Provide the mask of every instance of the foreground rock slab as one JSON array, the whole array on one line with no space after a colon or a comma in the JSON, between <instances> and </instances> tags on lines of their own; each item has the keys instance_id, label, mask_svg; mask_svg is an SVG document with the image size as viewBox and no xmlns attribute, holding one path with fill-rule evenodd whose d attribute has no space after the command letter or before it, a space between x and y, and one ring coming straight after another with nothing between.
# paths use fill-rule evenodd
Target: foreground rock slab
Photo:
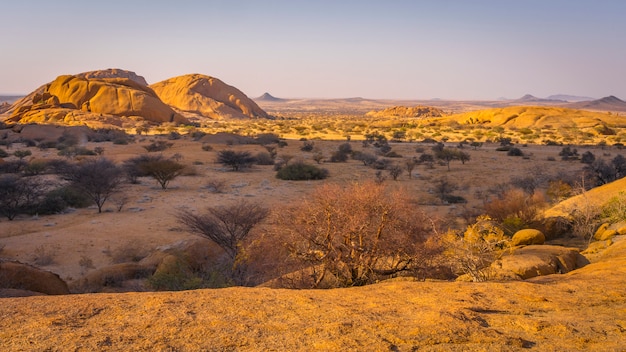
<instances>
[{"instance_id":1,"label":"foreground rock slab","mask_svg":"<svg viewBox=\"0 0 626 352\"><path fill-rule=\"evenodd\" d=\"M619 243L608 248L606 258L566 274L543 276L520 282L486 283L389 281L368 287L328 290L292 290L261 288L234 288L177 292L108 294L10 298L0 300L0 350L54 350L61 346L66 350L174 350L181 351L214 350L350 350L374 351L389 350L465 351L469 350L512 351L525 349L569 351L573 350L602 351L622 350L626 341L626 245Z\"/></svg>"}]
</instances>

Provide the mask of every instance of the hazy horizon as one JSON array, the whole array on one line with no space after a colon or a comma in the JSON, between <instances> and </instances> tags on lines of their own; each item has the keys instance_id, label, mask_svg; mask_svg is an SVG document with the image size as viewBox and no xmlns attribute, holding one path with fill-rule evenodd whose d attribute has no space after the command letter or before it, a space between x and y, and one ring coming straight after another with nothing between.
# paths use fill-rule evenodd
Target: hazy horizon
<instances>
[{"instance_id":1,"label":"hazy horizon","mask_svg":"<svg viewBox=\"0 0 626 352\"><path fill-rule=\"evenodd\" d=\"M617 39L626 31L623 15L626 11L626 1L537 1L512 2L494 1L292 1L179 1L175 3L143 0L96 3L73 0L47 1L34 0L7 2L1 6L5 17L0 22L4 51L0 66L0 95L24 95L60 75L110 68L119 68L136 72L151 83L187 73L200 73L212 76L238 88L251 98L267 92L280 98L351 98L413 100L495 100L501 97L516 99L528 93L540 98L560 94L599 98L611 95L626 99L625 67L626 45Z\"/></svg>"}]
</instances>

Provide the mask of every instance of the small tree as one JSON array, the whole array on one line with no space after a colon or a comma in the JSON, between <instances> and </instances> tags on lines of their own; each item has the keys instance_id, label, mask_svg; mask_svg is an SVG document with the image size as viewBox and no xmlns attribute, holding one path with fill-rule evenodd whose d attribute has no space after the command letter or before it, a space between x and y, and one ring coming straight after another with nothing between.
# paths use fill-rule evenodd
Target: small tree
<instances>
[{"instance_id":1,"label":"small tree","mask_svg":"<svg viewBox=\"0 0 626 352\"><path fill-rule=\"evenodd\" d=\"M338 185L323 185L295 208L280 213L278 220L293 237L287 244L296 258L313 270L310 287L319 287L326 277L334 281L334 286L358 286L372 283L381 278L404 272L410 273L425 265L426 256L422 256L427 238L433 235L432 223L420 209L400 195L389 192L384 186L370 183L352 185L345 188Z\"/></svg>"},{"instance_id":2,"label":"small tree","mask_svg":"<svg viewBox=\"0 0 626 352\"><path fill-rule=\"evenodd\" d=\"M166 189L170 181L171 181L180 175L184 169L184 165L180 164L173 160L169 159L158 159L156 160L146 161L139 164L139 167L143 173L155 179L163 189Z\"/></svg>"},{"instance_id":3,"label":"small tree","mask_svg":"<svg viewBox=\"0 0 626 352\"><path fill-rule=\"evenodd\" d=\"M456 149L450 148L443 148L443 149L436 151L435 154L436 158L442 160L446 163L448 170L449 172L450 170L450 162L453 160L460 160L460 151Z\"/></svg>"},{"instance_id":4,"label":"small tree","mask_svg":"<svg viewBox=\"0 0 626 352\"><path fill-rule=\"evenodd\" d=\"M2 175L0 178L0 214L9 220L13 220L18 214L32 210L38 203L44 194L44 184L36 178L31 177L25 178L14 175Z\"/></svg>"},{"instance_id":5,"label":"small tree","mask_svg":"<svg viewBox=\"0 0 626 352\"><path fill-rule=\"evenodd\" d=\"M98 212L101 213L104 204L119 188L122 182L124 175L122 169L117 166L111 161L105 158L91 159L67 169L64 177L71 182L77 188L89 197L95 203L98 208Z\"/></svg>"},{"instance_id":6,"label":"small tree","mask_svg":"<svg viewBox=\"0 0 626 352\"><path fill-rule=\"evenodd\" d=\"M240 253L243 247L243 243L250 233L253 228L266 218L269 214L269 210L261 205L243 200L232 205L224 207L213 207L208 209L206 213L202 214L193 214L186 212L179 213L177 217L179 222L185 226L187 230L210 240L222 248L228 257L232 268L231 277L240 284L242 270L237 267L238 261L244 260L240 257Z\"/></svg>"},{"instance_id":7,"label":"small tree","mask_svg":"<svg viewBox=\"0 0 626 352\"><path fill-rule=\"evenodd\" d=\"M241 243L249 234L252 229L269 215L269 210L258 204L243 200L230 206L222 207L212 207L204 214L197 215L186 212L178 214L178 218L179 222L186 226L189 231L207 238L215 243L222 248L227 255L234 261L237 256Z\"/></svg>"},{"instance_id":8,"label":"small tree","mask_svg":"<svg viewBox=\"0 0 626 352\"><path fill-rule=\"evenodd\" d=\"M417 166L418 162L416 158L406 158L404 164L408 174L409 178L412 179L412 173L416 166Z\"/></svg>"},{"instance_id":9,"label":"small tree","mask_svg":"<svg viewBox=\"0 0 626 352\"><path fill-rule=\"evenodd\" d=\"M391 165L387 170L389 174L392 178L395 182L396 181L398 177L402 174L403 170L401 166L397 165Z\"/></svg>"},{"instance_id":10,"label":"small tree","mask_svg":"<svg viewBox=\"0 0 626 352\"><path fill-rule=\"evenodd\" d=\"M452 181L450 181L446 176L441 178L437 179L433 182L434 190L437 196L443 203L448 202L451 198L454 191L458 190L458 185Z\"/></svg>"},{"instance_id":11,"label":"small tree","mask_svg":"<svg viewBox=\"0 0 626 352\"><path fill-rule=\"evenodd\" d=\"M13 155L21 160L22 160L26 157L32 155L32 152L29 150L26 149L22 150L18 150L13 153Z\"/></svg>"},{"instance_id":12,"label":"small tree","mask_svg":"<svg viewBox=\"0 0 626 352\"><path fill-rule=\"evenodd\" d=\"M225 150L218 152L217 162L232 169L232 171L239 171L245 168L251 167L256 161L256 160L249 152L243 151Z\"/></svg>"}]
</instances>

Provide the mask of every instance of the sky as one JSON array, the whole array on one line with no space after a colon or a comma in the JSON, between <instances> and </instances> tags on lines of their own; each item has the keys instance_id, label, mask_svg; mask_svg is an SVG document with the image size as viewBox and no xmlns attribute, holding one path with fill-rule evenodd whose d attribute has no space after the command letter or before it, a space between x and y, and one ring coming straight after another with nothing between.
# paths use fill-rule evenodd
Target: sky
<instances>
[{"instance_id":1,"label":"sky","mask_svg":"<svg viewBox=\"0 0 626 352\"><path fill-rule=\"evenodd\" d=\"M526 94L544 97L554 94L567 94L597 98L614 95L626 100L626 0L379 0L207 0L203 1L119 0L96 1L84 0L5 0L0 5L0 94L26 94L60 75L110 68L120 68L136 72L152 83L183 74L198 73L215 77L253 97L268 92L274 96L288 98L332 98L492 100L500 98L518 98Z\"/></svg>"}]
</instances>

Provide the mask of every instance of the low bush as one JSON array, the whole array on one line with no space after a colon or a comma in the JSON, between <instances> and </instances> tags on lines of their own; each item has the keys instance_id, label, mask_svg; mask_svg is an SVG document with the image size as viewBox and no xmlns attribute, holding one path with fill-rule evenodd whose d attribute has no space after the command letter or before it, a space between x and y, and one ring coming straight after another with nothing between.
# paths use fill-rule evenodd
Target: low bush
<instances>
[{"instance_id":1,"label":"low bush","mask_svg":"<svg viewBox=\"0 0 626 352\"><path fill-rule=\"evenodd\" d=\"M149 152L154 152L163 151L173 146L173 143L169 143L164 141L156 141L146 146L142 146Z\"/></svg>"},{"instance_id":2,"label":"low bush","mask_svg":"<svg viewBox=\"0 0 626 352\"><path fill-rule=\"evenodd\" d=\"M521 149L514 147L513 147L509 149L507 153L508 156L524 156L524 154L521 150Z\"/></svg>"},{"instance_id":3,"label":"low bush","mask_svg":"<svg viewBox=\"0 0 626 352\"><path fill-rule=\"evenodd\" d=\"M276 177L283 180L319 180L327 178L329 174L327 170L313 165L307 164L303 162L297 162L292 164L289 164L283 167L277 172Z\"/></svg>"},{"instance_id":4,"label":"low bush","mask_svg":"<svg viewBox=\"0 0 626 352\"><path fill-rule=\"evenodd\" d=\"M267 152L259 152L256 156L255 158L258 165L274 165L274 158L272 158L271 154Z\"/></svg>"}]
</instances>

